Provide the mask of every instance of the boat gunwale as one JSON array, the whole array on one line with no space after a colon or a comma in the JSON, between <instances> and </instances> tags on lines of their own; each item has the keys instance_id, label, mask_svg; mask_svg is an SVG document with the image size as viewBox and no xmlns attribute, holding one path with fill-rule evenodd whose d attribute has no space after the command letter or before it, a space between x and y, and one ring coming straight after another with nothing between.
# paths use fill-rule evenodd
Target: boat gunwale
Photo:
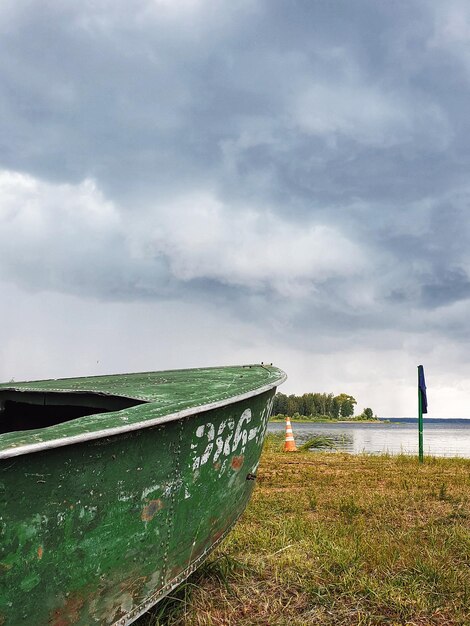
<instances>
[{"instance_id":1,"label":"boat gunwale","mask_svg":"<svg viewBox=\"0 0 470 626\"><path fill-rule=\"evenodd\" d=\"M9 391L23 393L51 393L84 394L89 393L95 395L99 395L111 397L119 397L144 403L149 404L155 401L146 396L136 394L134 395L111 392L89 388L83 389L75 389L72 387L46 387L48 388L35 387L35 384L73 381L82 380L94 381L104 378L125 378L129 376L145 376L157 374L171 374L183 372L205 372L235 369L243 369L262 368L269 372L272 369L276 370L285 376L283 383L288 376L283 371L271 364L268 366L263 363L251 363L251 364L204 367L180 369L159 370L155 371L129 372L88 376L40 379L12 382L4 383L0 383L0 392Z\"/></svg>"},{"instance_id":2,"label":"boat gunwale","mask_svg":"<svg viewBox=\"0 0 470 626\"><path fill-rule=\"evenodd\" d=\"M19 445L17 448L12 446L0 451L0 460L29 454L94 440L101 439L156 426L188 417L236 403L264 393L284 383L287 377L284 371L277 369L280 375L277 379L269 383L240 394L205 404L189 407L166 415L148 419L137 422L74 435L59 437L51 440ZM143 402L145 406L153 403L151 402ZM221 369L219 368L199 368L203 369ZM55 393L51 389L49 392Z\"/></svg>"}]
</instances>

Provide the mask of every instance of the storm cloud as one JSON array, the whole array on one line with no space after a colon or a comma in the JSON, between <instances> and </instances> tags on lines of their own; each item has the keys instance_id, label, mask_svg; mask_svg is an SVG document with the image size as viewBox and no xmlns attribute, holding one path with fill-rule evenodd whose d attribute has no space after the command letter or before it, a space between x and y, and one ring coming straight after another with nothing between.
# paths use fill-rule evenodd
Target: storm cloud
<instances>
[{"instance_id":1,"label":"storm cloud","mask_svg":"<svg viewBox=\"0 0 470 626\"><path fill-rule=\"evenodd\" d=\"M274 361L290 375L285 391L347 391L382 415L413 414L415 366L422 361L427 366L431 409L435 415L468 415L469 380L470 218L470 9L466 2L284 2L273 0L244 0L234 3L211 0L125 0L73 3L5 0L0 7L0 279L2 287L0 366L1 378L40 377L250 361Z\"/></svg>"}]
</instances>

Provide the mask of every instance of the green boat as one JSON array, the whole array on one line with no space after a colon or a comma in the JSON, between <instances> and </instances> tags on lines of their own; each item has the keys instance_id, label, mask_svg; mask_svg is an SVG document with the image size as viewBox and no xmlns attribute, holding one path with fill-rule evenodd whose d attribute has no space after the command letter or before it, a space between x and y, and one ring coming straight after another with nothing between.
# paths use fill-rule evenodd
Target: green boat
<instances>
[{"instance_id":1,"label":"green boat","mask_svg":"<svg viewBox=\"0 0 470 626\"><path fill-rule=\"evenodd\" d=\"M0 394L0 624L9 626L125 625L131 623L191 574L234 526L250 498L276 387L287 378L281 370L264 364L243 366L169 371L1 384Z\"/></svg>"}]
</instances>

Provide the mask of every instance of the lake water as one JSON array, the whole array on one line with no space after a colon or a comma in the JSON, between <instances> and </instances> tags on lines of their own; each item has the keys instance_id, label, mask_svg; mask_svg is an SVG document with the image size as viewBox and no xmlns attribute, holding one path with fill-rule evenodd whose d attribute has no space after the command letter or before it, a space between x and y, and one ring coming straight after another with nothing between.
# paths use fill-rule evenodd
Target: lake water
<instances>
[{"instance_id":1,"label":"lake water","mask_svg":"<svg viewBox=\"0 0 470 626\"><path fill-rule=\"evenodd\" d=\"M304 442L317 435L321 435L331 438L334 443L334 448L330 451L344 451L352 453L365 453L418 454L418 440L417 419L407 418L392 418L389 423L363 423L359 422L349 423L294 423L293 427L295 439L298 444ZM424 455L441 456L456 456L470 458L470 419L424 419ZM267 432L277 432L285 430L285 425L281 423L269 423Z\"/></svg>"}]
</instances>

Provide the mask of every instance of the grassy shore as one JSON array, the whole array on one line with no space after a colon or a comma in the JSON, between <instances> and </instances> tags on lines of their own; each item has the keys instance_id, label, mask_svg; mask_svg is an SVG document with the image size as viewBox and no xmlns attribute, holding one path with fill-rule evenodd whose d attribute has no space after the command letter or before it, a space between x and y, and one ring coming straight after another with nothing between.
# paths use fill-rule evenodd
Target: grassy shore
<instances>
[{"instance_id":1,"label":"grassy shore","mask_svg":"<svg viewBox=\"0 0 470 626\"><path fill-rule=\"evenodd\" d=\"M287 454L281 452L281 438L269 435L258 473L257 486L247 511L224 543L194 575L167 599L138 621L138 626L271 626L275 625L368 626L379 624L419 626L442 625L470 625L470 460L448 459L429 459L420 467L415 458L404 456L376 456L299 452Z\"/></svg>"}]
</instances>

